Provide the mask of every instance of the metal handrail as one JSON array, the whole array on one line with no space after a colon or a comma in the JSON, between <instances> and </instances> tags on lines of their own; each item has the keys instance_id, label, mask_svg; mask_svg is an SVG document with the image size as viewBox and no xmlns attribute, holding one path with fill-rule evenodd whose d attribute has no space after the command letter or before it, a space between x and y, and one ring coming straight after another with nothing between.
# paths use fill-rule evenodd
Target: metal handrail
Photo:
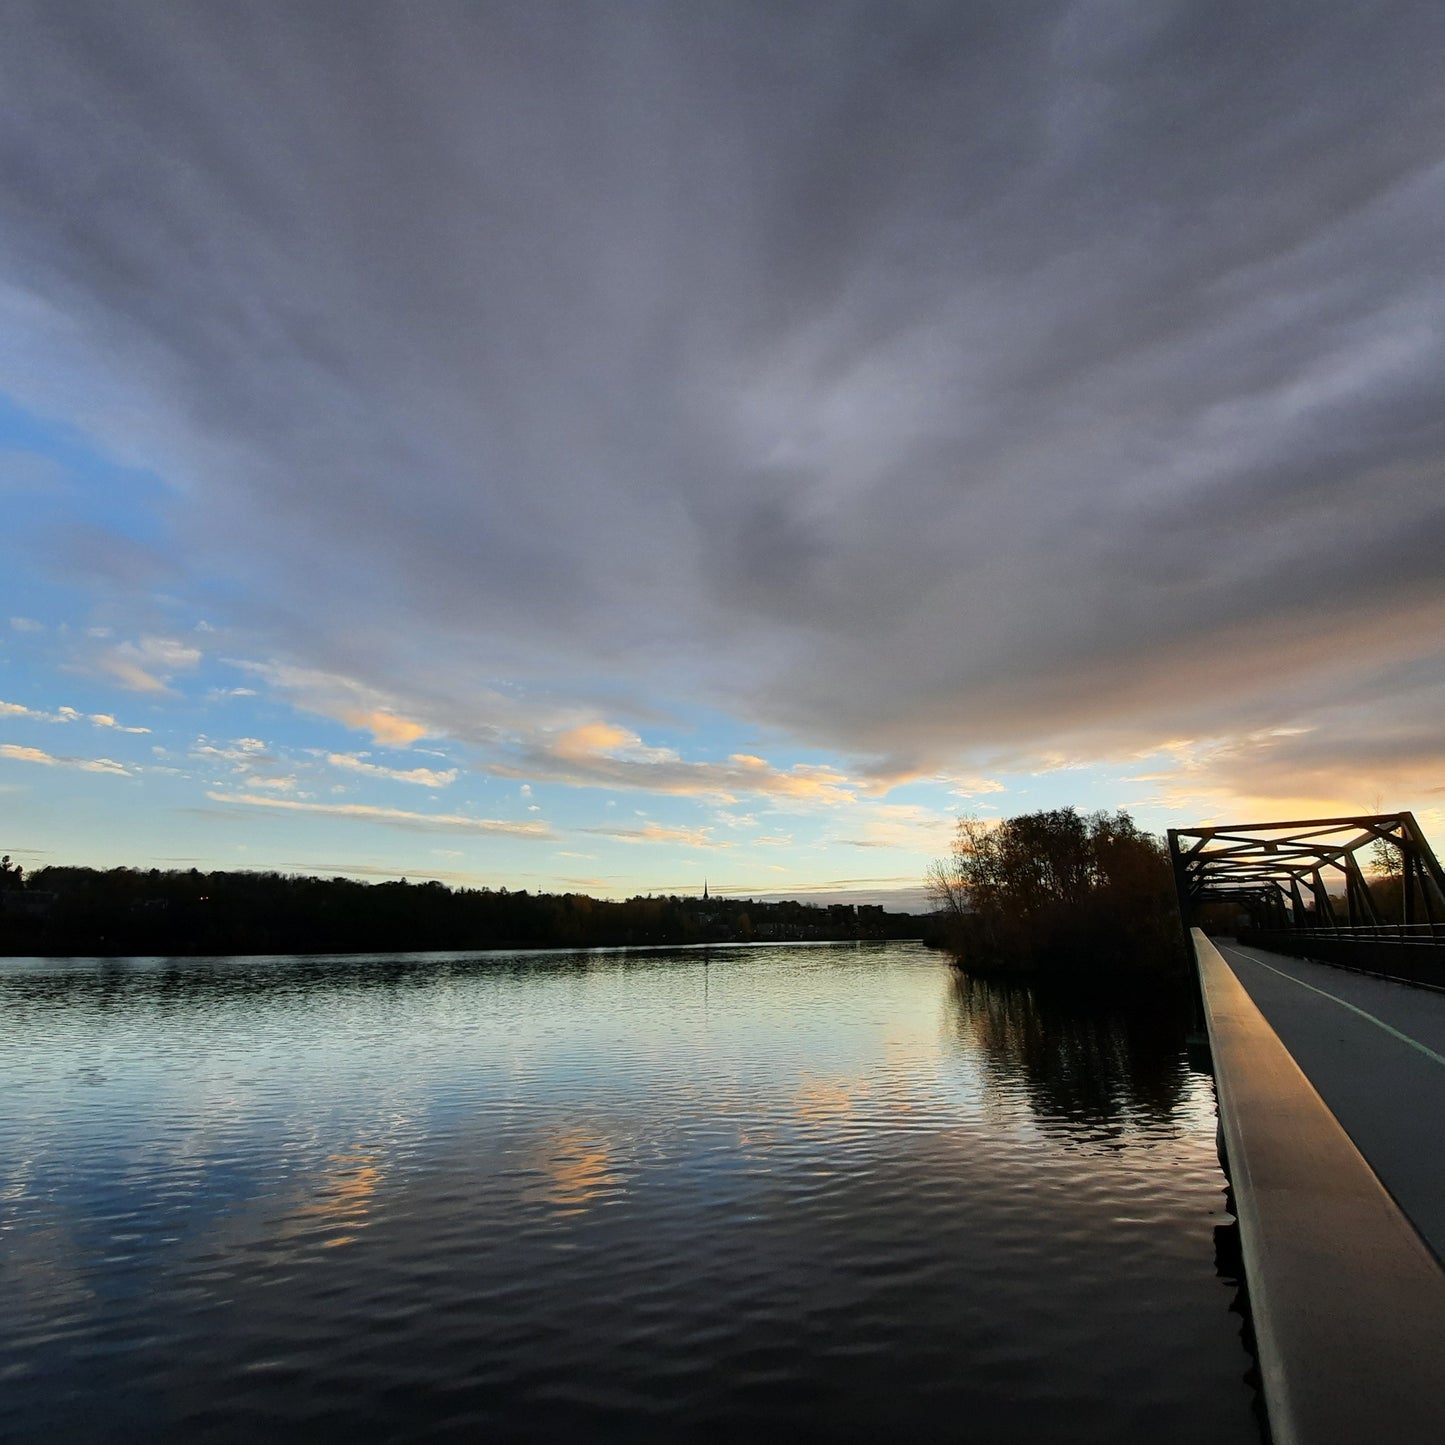
<instances>
[{"instance_id":1,"label":"metal handrail","mask_svg":"<svg viewBox=\"0 0 1445 1445\"><path fill-rule=\"evenodd\" d=\"M1274 928L1258 928L1252 931L1270 933L1282 936L1349 939L1353 938L1408 943L1445 941L1445 923L1416 923L1412 924L1380 922L1374 923L1327 925L1307 925L1300 927Z\"/></svg>"}]
</instances>

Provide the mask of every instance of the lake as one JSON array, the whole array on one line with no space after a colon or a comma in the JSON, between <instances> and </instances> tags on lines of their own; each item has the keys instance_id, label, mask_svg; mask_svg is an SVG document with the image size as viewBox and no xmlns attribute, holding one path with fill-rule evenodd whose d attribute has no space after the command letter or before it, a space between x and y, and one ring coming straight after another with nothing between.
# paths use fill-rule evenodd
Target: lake
<instances>
[{"instance_id":1,"label":"lake","mask_svg":"<svg viewBox=\"0 0 1445 1445\"><path fill-rule=\"evenodd\" d=\"M1176 1013L1067 1002L961 976L921 945L891 943L555 953L121 960L0 960L0 1438L20 1440L871 1440L1254 1445L1259 1439L1233 1280L1215 1269L1215 1229L1228 1225L1210 1079L1189 1069Z\"/></svg>"}]
</instances>

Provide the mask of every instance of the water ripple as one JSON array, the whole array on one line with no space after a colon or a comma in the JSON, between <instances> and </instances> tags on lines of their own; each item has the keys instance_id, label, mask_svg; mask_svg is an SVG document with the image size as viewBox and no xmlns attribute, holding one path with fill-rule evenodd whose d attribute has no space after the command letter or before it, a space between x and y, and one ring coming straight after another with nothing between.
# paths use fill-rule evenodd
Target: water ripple
<instances>
[{"instance_id":1,"label":"water ripple","mask_svg":"<svg viewBox=\"0 0 1445 1445\"><path fill-rule=\"evenodd\" d=\"M0 1382L0 1435L19 1440L453 1439L730 1439L788 1432L799 1439L1244 1442L1256 1438L1228 1284L1213 1273L1212 1228L1225 1219L1208 1082L1186 1069L1178 1019L1064 1003L961 978L912 945L819 948L210 960L15 960L0 962Z\"/></svg>"}]
</instances>

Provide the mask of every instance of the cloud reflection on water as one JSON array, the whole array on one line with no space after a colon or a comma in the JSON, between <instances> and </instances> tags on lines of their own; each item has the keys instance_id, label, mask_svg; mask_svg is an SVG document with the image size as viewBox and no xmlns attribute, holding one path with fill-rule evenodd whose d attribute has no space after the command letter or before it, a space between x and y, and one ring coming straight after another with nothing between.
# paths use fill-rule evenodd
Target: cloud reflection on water
<instances>
[{"instance_id":1,"label":"cloud reflection on water","mask_svg":"<svg viewBox=\"0 0 1445 1445\"><path fill-rule=\"evenodd\" d=\"M524 1188L522 1198L551 1205L559 1218L580 1215L624 1184L625 1176L614 1167L614 1146L603 1136L587 1128L575 1127L544 1133L537 1142L530 1167L543 1176L543 1183Z\"/></svg>"},{"instance_id":2,"label":"cloud reflection on water","mask_svg":"<svg viewBox=\"0 0 1445 1445\"><path fill-rule=\"evenodd\" d=\"M377 1190L384 1178L379 1154L358 1150L330 1155L321 1174L321 1185L313 1199L289 1217L290 1221L304 1222L306 1228L318 1223L341 1231L322 1240L322 1247L336 1247L356 1242L357 1232L367 1226ZM283 1228L283 1236L293 1231Z\"/></svg>"},{"instance_id":3,"label":"cloud reflection on water","mask_svg":"<svg viewBox=\"0 0 1445 1445\"><path fill-rule=\"evenodd\" d=\"M680 1439L725 1419L730 1436L953 1438L960 1418L996 1438L1223 1441L1241 1410L1226 1396L1243 1368L1208 1259L1217 1193L1212 1133L1195 1128L1172 1034L1068 1011L1018 990L957 980L938 957L906 944L714 953L708 981L696 953L495 959L253 960L17 966L0 985L22 1028L0 1040L0 1082L14 1080L0 1127L0 1216L29 1238L18 1290L0 1300L0 1364L30 1372L0 1405L0 1430L64 1403L63 1433L86 1439L81 1414L125 1410L129 1438L191 1439L237 1417L300 1439L318 1418L366 1437L459 1420L491 1439L525 1418L555 1438L593 1438L624 1416L637 1438ZM1049 1039L1088 1087L1056 1080L1036 1053ZM1115 1133L1111 1148L1088 1153L1102 1115ZM77 1067L100 1061L110 1083L93 1089ZM1107 1401L1097 1381L1129 1374Z\"/></svg>"}]
</instances>

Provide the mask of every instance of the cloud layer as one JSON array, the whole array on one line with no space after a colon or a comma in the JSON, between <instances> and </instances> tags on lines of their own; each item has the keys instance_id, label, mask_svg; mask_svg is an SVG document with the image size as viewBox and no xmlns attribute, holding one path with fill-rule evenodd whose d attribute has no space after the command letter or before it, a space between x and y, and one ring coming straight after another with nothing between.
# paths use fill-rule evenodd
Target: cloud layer
<instances>
[{"instance_id":1,"label":"cloud layer","mask_svg":"<svg viewBox=\"0 0 1445 1445\"><path fill-rule=\"evenodd\" d=\"M1056 747L1117 756L1184 736L1218 779L1292 766L1318 778L1367 765L1407 786L1439 766L1445 613L1445 309L1437 222L1445 206L1445 10L1427 5L1252 6L1089 2L1008 6L126 5L13 6L0 66L0 386L38 410L70 420L169 484L180 578L224 580L229 614L312 687L310 705L397 746L439 729L484 745L519 735L514 683L552 700L532 720L517 774L725 795L840 789L841 775L776 769L746 755L699 765L646 749L635 729L682 699L702 700L888 775ZM154 693L194 664L193 650L148 637L102 655L116 679Z\"/></svg>"}]
</instances>

